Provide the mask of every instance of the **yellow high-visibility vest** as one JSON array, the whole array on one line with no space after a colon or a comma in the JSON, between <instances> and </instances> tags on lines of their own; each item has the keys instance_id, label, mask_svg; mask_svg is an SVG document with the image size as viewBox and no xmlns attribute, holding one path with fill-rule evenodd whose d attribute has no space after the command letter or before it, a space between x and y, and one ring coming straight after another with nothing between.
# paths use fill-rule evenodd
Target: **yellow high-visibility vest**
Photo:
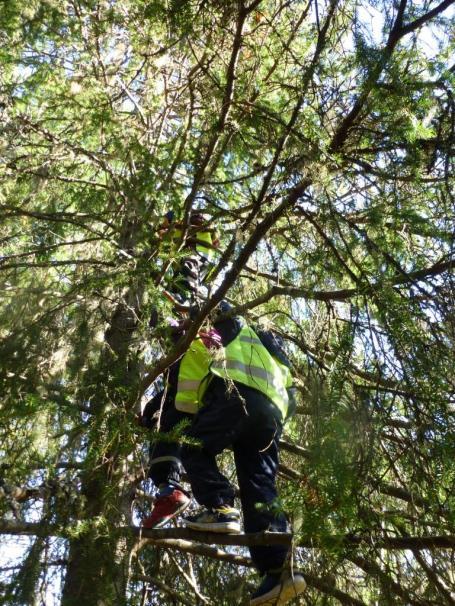
<instances>
[{"instance_id":1,"label":"yellow high-visibility vest","mask_svg":"<svg viewBox=\"0 0 455 606\"><path fill-rule=\"evenodd\" d=\"M212 261L215 256L216 252L215 248L213 246L214 237L212 231L205 231L202 230L194 232L196 233L191 237L195 243L195 249L197 253L204 257L209 261ZM163 236L162 241L164 246L175 246L181 239L184 230L179 227L173 227Z\"/></svg>"},{"instance_id":2,"label":"yellow high-visibility vest","mask_svg":"<svg viewBox=\"0 0 455 606\"><path fill-rule=\"evenodd\" d=\"M211 231L200 231L195 234L196 244L196 250L199 254L203 256L210 262L215 256L215 250L213 247L213 235ZM208 246L204 245L208 243Z\"/></svg>"},{"instance_id":3,"label":"yellow high-visibility vest","mask_svg":"<svg viewBox=\"0 0 455 606\"><path fill-rule=\"evenodd\" d=\"M209 351L200 338L196 338L191 344L181 360L179 369L177 391L175 399L175 406L177 410L188 413L195 414L201 406L203 396L207 388L208 382L203 380L209 375L210 364L212 359Z\"/></svg>"},{"instance_id":4,"label":"yellow high-visibility vest","mask_svg":"<svg viewBox=\"0 0 455 606\"><path fill-rule=\"evenodd\" d=\"M289 368L272 356L252 329L245 325L235 339L225 346L222 359L214 361L210 368L212 373L225 379L235 381L253 388L259 391L269 398L281 412L283 420L286 418L289 400L286 389L292 385L292 378Z\"/></svg>"}]
</instances>

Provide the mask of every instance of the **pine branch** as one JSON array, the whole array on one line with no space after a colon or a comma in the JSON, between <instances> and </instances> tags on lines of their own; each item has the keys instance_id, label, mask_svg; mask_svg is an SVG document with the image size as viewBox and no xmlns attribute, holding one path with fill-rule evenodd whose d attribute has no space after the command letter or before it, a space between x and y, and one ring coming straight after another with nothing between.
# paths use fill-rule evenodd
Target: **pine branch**
<instances>
[{"instance_id":1,"label":"pine branch","mask_svg":"<svg viewBox=\"0 0 455 606\"><path fill-rule=\"evenodd\" d=\"M437 6L420 17L411 22L406 25L402 26L400 32L402 36L406 35L416 30L423 25L435 17L454 4L454 0L445 0Z\"/></svg>"},{"instance_id":2,"label":"pine branch","mask_svg":"<svg viewBox=\"0 0 455 606\"><path fill-rule=\"evenodd\" d=\"M155 577L137 574L133 578L133 579L149 583L155 586L173 599L178 601L178 604L182 604L186 606L195 606L195 603L189 600L179 592L176 591L167 584Z\"/></svg>"},{"instance_id":3,"label":"pine branch","mask_svg":"<svg viewBox=\"0 0 455 606\"><path fill-rule=\"evenodd\" d=\"M340 590L326 579L304 572L303 575L308 586L315 588L322 593L333 597L345 606L367 606L364 602Z\"/></svg>"},{"instance_id":4,"label":"pine branch","mask_svg":"<svg viewBox=\"0 0 455 606\"><path fill-rule=\"evenodd\" d=\"M50 268L66 266L91 265L96 266L115 267L116 263L95 259L72 259L74 260L69 260L42 262L29 262L3 263L0 259L0 270L6 270L22 268L32 269L41 268Z\"/></svg>"},{"instance_id":5,"label":"pine branch","mask_svg":"<svg viewBox=\"0 0 455 606\"><path fill-rule=\"evenodd\" d=\"M344 289L333 291L316 291L308 289L296 287L274 285L262 295L253 299L247 303L235 307L227 313L219 317L231 317L235 315L242 315L247 311L259 306L278 296L287 296L294 299L301 298L311 300L316 300L325 302L336 301L347 301L357 296L366 295L379 291L383 288L383 283L375 283L361 287ZM427 268L390 278L388 281L392 286L402 286L408 283L423 279L430 276L436 276L451 270L455 264L455 260L451 259L447 261L439 261Z\"/></svg>"},{"instance_id":6,"label":"pine branch","mask_svg":"<svg viewBox=\"0 0 455 606\"><path fill-rule=\"evenodd\" d=\"M319 549L327 547L352 547L373 546L378 549L393 550L413 549L420 550L455 549L455 536L448 535L412 537L380 537L348 535L334 535L321 538L308 536L300 537L287 533L264 532L236 535L226 535L207 532L200 532L185 528L155 529L150 530L137 527L126 526L118 529L123 535L130 533L142 540L147 539L164 541L168 539L180 539L210 544L237 546L289 545L293 542L298 547ZM46 526L39 523L16 522L8 520L0 520L0 534L13 535L39 535L45 530L47 534L57 536L65 536L69 530L51 525Z\"/></svg>"},{"instance_id":7,"label":"pine branch","mask_svg":"<svg viewBox=\"0 0 455 606\"><path fill-rule=\"evenodd\" d=\"M252 567L252 562L249 558L236 554L226 552L214 546L192 541L181 539L150 539L142 539L140 547L141 548L148 544L152 544L167 548L176 549L184 552L211 558L229 563L248 567Z\"/></svg>"}]
</instances>

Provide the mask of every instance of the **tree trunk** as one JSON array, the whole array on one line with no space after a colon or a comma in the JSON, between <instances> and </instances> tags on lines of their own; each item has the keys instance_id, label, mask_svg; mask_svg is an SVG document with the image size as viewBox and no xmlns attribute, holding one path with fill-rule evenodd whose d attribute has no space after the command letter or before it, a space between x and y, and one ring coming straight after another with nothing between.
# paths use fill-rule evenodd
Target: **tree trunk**
<instances>
[{"instance_id":1,"label":"tree trunk","mask_svg":"<svg viewBox=\"0 0 455 606\"><path fill-rule=\"evenodd\" d=\"M97 368L88 380L93 384L97 374L103 376L104 385L109 384L109 393L98 391L91 402L92 420L87 446L86 468L82 474L81 490L85 504L80 522L84 525L77 537L70 539L67 572L62 594L62 606L121 606L125 601L129 552L127 541L116 534L115 529L131 521L124 519L124 508L120 502L128 489L118 490L124 483L124 453L121 448L132 429L127 424L118 422L113 429L108 422L125 408L125 393L135 389L138 384L138 368L130 354L130 346L140 312L141 288L131 288L124 304L119 304L112 317L111 323L105 334L106 345Z\"/></svg>"}]
</instances>

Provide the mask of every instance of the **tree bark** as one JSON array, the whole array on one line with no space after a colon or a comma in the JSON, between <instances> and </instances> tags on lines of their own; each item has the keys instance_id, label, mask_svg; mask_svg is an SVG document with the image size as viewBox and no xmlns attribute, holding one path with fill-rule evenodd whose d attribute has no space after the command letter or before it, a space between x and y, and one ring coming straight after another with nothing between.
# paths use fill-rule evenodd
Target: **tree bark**
<instances>
[{"instance_id":1,"label":"tree bark","mask_svg":"<svg viewBox=\"0 0 455 606\"><path fill-rule=\"evenodd\" d=\"M127 540L114 530L131 520L125 520L123 503L124 495L129 493L129 487L125 485L124 472L124 454L120 448L130 429L128 425L118 424L113 440L104 425L109 416L125 408L125 394L130 390L136 390L138 383L138 369L130 355L130 346L140 313L142 288L132 283L124 300L119 302L112 316L110 324L105 333L105 346L94 374L103 376L104 385L109 385L109 392L97 390L91 404L92 422L88 440L87 464L82 474L81 490L85 503L82 520L85 527L80 535L70 539L67 572L62 593L61 606L120 606L125 603L129 553ZM129 224L128 229L130 235L133 231ZM113 485L117 487L116 492L111 489Z\"/></svg>"}]
</instances>

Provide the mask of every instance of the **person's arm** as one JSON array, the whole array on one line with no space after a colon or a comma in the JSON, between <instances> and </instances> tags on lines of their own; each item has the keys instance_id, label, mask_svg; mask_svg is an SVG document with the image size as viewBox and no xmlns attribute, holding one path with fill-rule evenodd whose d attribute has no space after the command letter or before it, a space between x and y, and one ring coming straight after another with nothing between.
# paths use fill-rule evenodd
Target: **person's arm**
<instances>
[{"instance_id":1,"label":"person's arm","mask_svg":"<svg viewBox=\"0 0 455 606\"><path fill-rule=\"evenodd\" d=\"M156 415L160 409L162 405L165 394L165 390L163 389L147 402L145 406L140 415L138 415L138 422L140 426L152 429L155 427L157 419Z\"/></svg>"},{"instance_id":2,"label":"person's arm","mask_svg":"<svg viewBox=\"0 0 455 606\"><path fill-rule=\"evenodd\" d=\"M285 420L285 422L289 421L295 414L297 405L297 400L296 396L297 392L297 388L293 384L293 380L291 372L292 366L284 348L284 342L280 335L272 332L273 348L273 354L277 361L289 369L289 373L286 388L288 399L288 408Z\"/></svg>"},{"instance_id":3,"label":"person's arm","mask_svg":"<svg viewBox=\"0 0 455 606\"><path fill-rule=\"evenodd\" d=\"M297 401L296 397L297 389L295 386L291 385L290 387L287 387L288 401L288 408L285 421L290 420L295 414L297 405Z\"/></svg>"}]
</instances>

